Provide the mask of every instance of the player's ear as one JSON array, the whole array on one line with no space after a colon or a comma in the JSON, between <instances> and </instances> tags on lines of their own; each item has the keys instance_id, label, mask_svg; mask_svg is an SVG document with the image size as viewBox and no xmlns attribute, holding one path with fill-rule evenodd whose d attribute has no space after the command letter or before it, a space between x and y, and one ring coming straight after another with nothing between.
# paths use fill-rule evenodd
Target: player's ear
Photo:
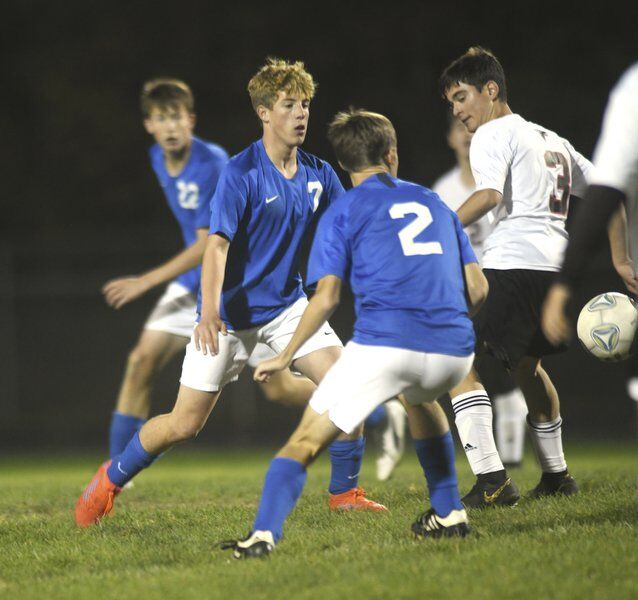
<instances>
[{"instance_id":1,"label":"player's ear","mask_svg":"<svg viewBox=\"0 0 638 600\"><path fill-rule=\"evenodd\" d=\"M498 97L500 89L498 85L494 80L489 80L485 85L490 100L496 100Z\"/></svg>"},{"instance_id":2,"label":"player's ear","mask_svg":"<svg viewBox=\"0 0 638 600\"><path fill-rule=\"evenodd\" d=\"M194 113L189 113L189 121L191 129L194 129L196 122L196 114Z\"/></svg>"},{"instance_id":3,"label":"player's ear","mask_svg":"<svg viewBox=\"0 0 638 600\"><path fill-rule=\"evenodd\" d=\"M257 115L262 122L264 124L269 122L269 117L270 109L263 105L259 105L256 110Z\"/></svg>"},{"instance_id":4,"label":"player's ear","mask_svg":"<svg viewBox=\"0 0 638 600\"><path fill-rule=\"evenodd\" d=\"M385 156L384 160L387 166L392 170L393 168L398 166L398 151L396 147L391 147Z\"/></svg>"}]
</instances>

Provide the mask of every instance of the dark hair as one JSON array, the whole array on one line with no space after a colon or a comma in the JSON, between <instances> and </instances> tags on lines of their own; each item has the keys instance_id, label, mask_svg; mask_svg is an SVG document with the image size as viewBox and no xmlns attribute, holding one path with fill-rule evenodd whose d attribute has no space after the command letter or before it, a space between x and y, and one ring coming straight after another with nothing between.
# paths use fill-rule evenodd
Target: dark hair
<instances>
[{"instance_id":1,"label":"dark hair","mask_svg":"<svg viewBox=\"0 0 638 600\"><path fill-rule=\"evenodd\" d=\"M192 92L189 86L181 80L168 78L158 78L145 82L142 88L140 99L142 113L145 118L148 118L153 108L157 107L162 110L182 106L190 113L194 113L194 100Z\"/></svg>"},{"instance_id":2,"label":"dark hair","mask_svg":"<svg viewBox=\"0 0 638 600\"><path fill-rule=\"evenodd\" d=\"M392 123L383 115L361 109L351 108L347 111L339 112L333 119L329 126L327 135L338 160L344 169L349 172L357 172L367 167L383 164L390 149L397 146L396 134Z\"/></svg>"},{"instance_id":3,"label":"dark hair","mask_svg":"<svg viewBox=\"0 0 638 600\"><path fill-rule=\"evenodd\" d=\"M475 45L445 68L439 80L440 90L444 98L449 89L456 84L463 83L475 86L480 92L488 81L495 81L500 88L496 99L507 103L507 89L504 71L498 59L490 51Z\"/></svg>"}]
</instances>

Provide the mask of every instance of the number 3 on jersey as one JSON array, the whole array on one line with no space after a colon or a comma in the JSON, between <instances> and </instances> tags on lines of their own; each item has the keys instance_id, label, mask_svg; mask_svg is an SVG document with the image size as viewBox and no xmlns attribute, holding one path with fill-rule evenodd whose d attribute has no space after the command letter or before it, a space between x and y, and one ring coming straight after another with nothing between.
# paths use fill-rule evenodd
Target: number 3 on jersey
<instances>
[{"instance_id":1,"label":"number 3 on jersey","mask_svg":"<svg viewBox=\"0 0 638 600\"><path fill-rule=\"evenodd\" d=\"M398 235L404 255L408 256L438 254L443 254L442 245L438 242L416 242L415 238L425 230L428 226L432 224L433 220L430 210L426 206L413 201L414 202L396 203L389 209L389 213L392 219L401 219L406 217L406 215L416 215L416 218L401 230Z\"/></svg>"},{"instance_id":2,"label":"number 3 on jersey","mask_svg":"<svg viewBox=\"0 0 638 600\"><path fill-rule=\"evenodd\" d=\"M544 155L545 163L552 175L554 180L554 191L550 194L549 203L550 211L555 214L566 216L568 211L571 186L570 173L570 165L568 160L561 152L551 151L546 151Z\"/></svg>"}]
</instances>

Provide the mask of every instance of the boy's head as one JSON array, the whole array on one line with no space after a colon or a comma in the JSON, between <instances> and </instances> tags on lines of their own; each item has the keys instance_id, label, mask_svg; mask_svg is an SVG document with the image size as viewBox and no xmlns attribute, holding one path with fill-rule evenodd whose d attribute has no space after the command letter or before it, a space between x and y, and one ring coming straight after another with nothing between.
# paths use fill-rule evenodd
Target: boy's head
<instances>
[{"instance_id":1,"label":"boy's head","mask_svg":"<svg viewBox=\"0 0 638 600\"><path fill-rule=\"evenodd\" d=\"M458 118L449 113L448 114L448 124L447 141L449 146L454 152L457 158L457 162L460 162L469 159L469 152L472 136L472 135Z\"/></svg>"},{"instance_id":2,"label":"boy's head","mask_svg":"<svg viewBox=\"0 0 638 600\"><path fill-rule=\"evenodd\" d=\"M268 58L266 63L250 80L247 87L252 105L263 125L265 136L272 136L288 146L297 146L303 143L307 130L309 114L309 105L314 95L317 86L312 77L304 68L304 63L299 61L293 63L280 59Z\"/></svg>"},{"instance_id":3,"label":"boy's head","mask_svg":"<svg viewBox=\"0 0 638 600\"><path fill-rule=\"evenodd\" d=\"M350 173L361 172L368 168L383 166L396 176L398 168L397 141L395 129L389 119L380 114L360 109L351 109L336 114L328 128L328 138L335 152L338 161L344 170Z\"/></svg>"},{"instance_id":4,"label":"boy's head","mask_svg":"<svg viewBox=\"0 0 638 600\"><path fill-rule=\"evenodd\" d=\"M440 87L442 95L450 104L454 116L459 118L471 133L475 132L478 127L494 117L494 107L496 103L507 104L507 90L506 81L503 69L497 58L489 51L480 47L472 47L464 54L449 65L443 72L440 78Z\"/></svg>"},{"instance_id":5,"label":"boy's head","mask_svg":"<svg viewBox=\"0 0 638 600\"><path fill-rule=\"evenodd\" d=\"M146 82L143 86L140 99L145 128L155 139L165 152L180 152L190 145L195 122L194 103L193 95L188 85L179 79L157 78Z\"/></svg>"}]
</instances>

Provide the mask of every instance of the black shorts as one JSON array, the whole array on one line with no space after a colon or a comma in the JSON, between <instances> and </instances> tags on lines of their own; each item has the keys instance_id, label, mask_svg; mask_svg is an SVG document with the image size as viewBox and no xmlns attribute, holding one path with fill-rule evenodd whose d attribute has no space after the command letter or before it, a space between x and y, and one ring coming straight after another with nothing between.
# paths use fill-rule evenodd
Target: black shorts
<instances>
[{"instance_id":1,"label":"black shorts","mask_svg":"<svg viewBox=\"0 0 638 600\"><path fill-rule=\"evenodd\" d=\"M477 354L485 350L502 361L507 369L514 369L524 356L540 357L565 351L566 346L556 347L549 343L543 334L540 326L541 310L547 291L554 281L555 276L554 272L517 269L505 270L483 269L489 284L489 292L486 302L474 319L474 323L477 339Z\"/></svg>"}]
</instances>

